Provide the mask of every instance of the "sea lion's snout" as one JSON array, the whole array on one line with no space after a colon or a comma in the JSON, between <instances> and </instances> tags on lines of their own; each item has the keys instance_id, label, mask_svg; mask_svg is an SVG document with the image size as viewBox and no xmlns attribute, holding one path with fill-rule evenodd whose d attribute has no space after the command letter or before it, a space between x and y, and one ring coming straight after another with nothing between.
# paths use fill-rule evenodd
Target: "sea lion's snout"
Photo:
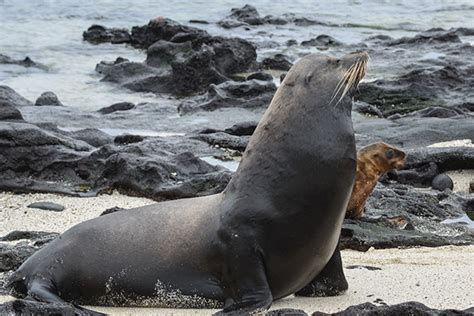
<instances>
[{"instance_id":1,"label":"sea lion's snout","mask_svg":"<svg viewBox=\"0 0 474 316\"><path fill-rule=\"evenodd\" d=\"M354 94L360 82L364 77L367 71L369 56L366 51L358 51L348 54L338 61L342 66L342 73L341 78L336 87L333 96L332 101L338 100L336 103L339 103L344 97L347 94L352 97Z\"/></svg>"}]
</instances>

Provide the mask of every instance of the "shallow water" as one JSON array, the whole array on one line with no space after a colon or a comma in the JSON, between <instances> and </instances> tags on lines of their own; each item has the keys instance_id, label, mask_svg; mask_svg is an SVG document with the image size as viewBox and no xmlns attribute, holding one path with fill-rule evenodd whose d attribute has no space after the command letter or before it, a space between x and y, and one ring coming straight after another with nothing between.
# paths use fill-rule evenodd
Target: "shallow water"
<instances>
[{"instance_id":1,"label":"shallow water","mask_svg":"<svg viewBox=\"0 0 474 316\"><path fill-rule=\"evenodd\" d=\"M282 48L282 44L291 39L302 41L324 33L347 43L358 43L370 36L382 34L398 37L435 27L474 27L474 4L468 0L436 1L386 1L376 0L366 1L344 0L303 1L299 0L276 4L272 1L260 0L252 1L262 16L268 14L281 15L289 12L338 25L333 27L323 26L299 27L293 25L257 27L247 31L241 28L226 31L213 23L227 16L231 7L241 7L247 2L213 0L209 1L192 1L164 0L154 1L108 0L96 1L88 0L38 1L0 0L0 53L19 59L29 56L34 60L49 66L49 71L10 65L0 65L0 84L8 85L24 96L33 101L44 91L54 91L65 106L87 111L93 111L116 102L127 101L135 103L143 102L170 103L168 97L145 93L130 92L113 84L100 81L101 77L94 69L96 64L102 60L114 60L118 55L134 61L144 61L145 53L125 45L100 44L94 45L82 41L82 32L94 23L109 26L130 28L135 25L142 25L155 16L165 16L186 24L191 19L208 20L210 24L196 26L207 30L211 33L244 37L257 43L259 59L269 54L282 51L292 56L298 56L300 47ZM177 115L173 124L159 124L142 129L156 131L171 128L173 133L186 131L201 121L214 120L216 115L199 114L180 119ZM48 116L33 110L27 110L26 118L32 121L48 121ZM370 73L367 81L383 72L383 67ZM63 127L79 127L62 117ZM134 128L129 126L116 126L108 122L104 128ZM157 115L162 122L170 116L168 112L165 116ZM428 53L425 58L438 58ZM249 119L256 116L250 112ZM312 50L307 48L304 54ZM226 120L232 122L231 117Z\"/></svg>"}]
</instances>

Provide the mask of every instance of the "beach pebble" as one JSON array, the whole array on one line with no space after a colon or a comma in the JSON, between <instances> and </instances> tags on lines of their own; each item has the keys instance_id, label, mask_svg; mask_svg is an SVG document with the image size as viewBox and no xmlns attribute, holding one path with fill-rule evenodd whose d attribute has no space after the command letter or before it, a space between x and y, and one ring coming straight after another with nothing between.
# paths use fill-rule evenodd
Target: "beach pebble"
<instances>
[{"instance_id":1,"label":"beach pebble","mask_svg":"<svg viewBox=\"0 0 474 316\"><path fill-rule=\"evenodd\" d=\"M63 211L65 208L65 207L59 204L51 202L35 202L27 206L29 208L35 208L45 210L47 210L59 212Z\"/></svg>"},{"instance_id":2,"label":"beach pebble","mask_svg":"<svg viewBox=\"0 0 474 316\"><path fill-rule=\"evenodd\" d=\"M448 175L444 174L438 174L432 181L432 185L433 189L440 190L438 191L443 191L447 189L453 190L454 185L452 180Z\"/></svg>"}]
</instances>

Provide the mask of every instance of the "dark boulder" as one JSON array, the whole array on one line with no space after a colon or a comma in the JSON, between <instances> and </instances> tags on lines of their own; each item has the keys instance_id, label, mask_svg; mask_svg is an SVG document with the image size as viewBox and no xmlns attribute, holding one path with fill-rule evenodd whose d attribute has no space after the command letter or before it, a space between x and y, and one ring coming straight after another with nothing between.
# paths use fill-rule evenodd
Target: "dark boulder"
<instances>
[{"instance_id":1,"label":"dark boulder","mask_svg":"<svg viewBox=\"0 0 474 316\"><path fill-rule=\"evenodd\" d=\"M19 231L15 230L2 237L0 237L0 241L15 241L23 239L28 239L33 240L37 244L43 244L46 242L40 242L43 241L47 241L57 236L57 233L38 231Z\"/></svg>"},{"instance_id":2,"label":"dark boulder","mask_svg":"<svg viewBox=\"0 0 474 316\"><path fill-rule=\"evenodd\" d=\"M182 102L178 107L178 111L182 114L192 113L200 110L211 111L222 108L229 107L250 108L265 107L269 105L276 90L276 85L272 82L264 82L257 80L251 80L242 82L228 81L218 85L211 85L206 94Z\"/></svg>"},{"instance_id":3,"label":"dark boulder","mask_svg":"<svg viewBox=\"0 0 474 316\"><path fill-rule=\"evenodd\" d=\"M204 30L188 26L182 25L175 21L165 18L159 17L150 21L147 25L141 26L133 26L131 33L132 44L136 47L146 49L159 40L171 41L182 38L186 34L186 40L195 39L205 37L209 37L209 34Z\"/></svg>"},{"instance_id":4,"label":"dark boulder","mask_svg":"<svg viewBox=\"0 0 474 316\"><path fill-rule=\"evenodd\" d=\"M26 241L21 241L15 244L5 243L0 243L0 272L4 272L14 270L18 268L22 263L34 253L56 237L58 234L54 233L50 233L52 234L42 236L37 238Z\"/></svg>"},{"instance_id":5,"label":"dark boulder","mask_svg":"<svg viewBox=\"0 0 474 316\"><path fill-rule=\"evenodd\" d=\"M413 37L403 37L399 39L394 40L387 43L388 46L413 45L428 44L451 43L462 43L456 32L446 31L442 30L442 31L433 30L435 31L429 31L418 34Z\"/></svg>"},{"instance_id":6,"label":"dark boulder","mask_svg":"<svg viewBox=\"0 0 474 316\"><path fill-rule=\"evenodd\" d=\"M0 55L0 64L10 64L22 66L27 68L32 67L37 68L43 70L48 70L48 67L40 63L38 63L34 61L29 57L28 56L21 60L17 60L5 55L1 54Z\"/></svg>"},{"instance_id":7,"label":"dark boulder","mask_svg":"<svg viewBox=\"0 0 474 316\"><path fill-rule=\"evenodd\" d=\"M109 28L99 25L94 24L88 28L88 30L83 32L83 38L84 40L93 44L107 43L118 44L126 43L130 43L131 39L130 33L128 29L120 28Z\"/></svg>"},{"instance_id":8,"label":"dark boulder","mask_svg":"<svg viewBox=\"0 0 474 316\"><path fill-rule=\"evenodd\" d=\"M0 304L0 314L3 315L52 315L71 316L78 315L76 312L76 308L71 304L45 303L32 300L20 299L10 301Z\"/></svg>"},{"instance_id":9,"label":"dark boulder","mask_svg":"<svg viewBox=\"0 0 474 316\"><path fill-rule=\"evenodd\" d=\"M206 31L182 25L170 19L158 18L144 26L132 28L132 42L139 47L147 49L147 58L145 63L129 62L130 61L101 62L95 69L106 76L102 80L114 82L134 91L161 93L169 93L181 96L186 96L204 92L212 84L218 84L228 80L232 76L238 73L252 71L257 68L255 47L249 42L240 38L228 38L209 35Z\"/></svg>"},{"instance_id":10,"label":"dark boulder","mask_svg":"<svg viewBox=\"0 0 474 316\"><path fill-rule=\"evenodd\" d=\"M120 102L110 105L110 106L99 109L98 112L102 114L108 114L119 111L127 111L132 109L135 108L135 104L134 104L130 102Z\"/></svg>"},{"instance_id":11,"label":"dark boulder","mask_svg":"<svg viewBox=\"0 0 474 316\"><path fill-rule=\"evenodd\" d=\"M273 76L271 74L264 72L257 72L252 74L251 74L248 76L247 76L246 80L252 80L254 79L264 81L271 81L273 80Z\"/></svg>"},{"instance_id":12,"label":"dark boulder","mask_svg":"<svg viewBox=\"0 0 474 316\"><path fill-rule=\"evenodd\" d=\"M328 35L321 34L323 35L320 35L315 38L305 41L304 41L300 44L303 46L311 46L324 48L337 46L341 46L344 44L343 43Z\"/></svg>"},{"instance_id":13,"label":"dark boulder","mask_svg":"<svg viewBox=\"0 0 474 316\"><path fill-rule=\"evenodd\" d=\"M100 130L93 128L87 128L67 133L69 136L75 139L83 141L94 147L100 147L104 145L109 144L113 142L113 137L106 133Z\"/></svg>"},{"instance_id":14,"label":"dark boulder","mask_svg":"<svg viewBox=\"0 0 474 316\"><path fill-rule=\"evenodd\" d=\"M0 100L0 121L11 120L18 120L23 121L23 118L21 112L9 102L8 102L4 100Z\"/></svg>"},{"instance_id":15,"label":"dark boulder","mask_svg":"<svg viewBox=\"0 0 474 316\"><path fill-rule=\"evenodd\" d=\"M432 188L437 190L442 191L447 190L445 189L453 190L454 185L453 181L448 175L444 174L439 174L433 179L431 184Z\"/></svg>"},{"instance_id":16,"label":"dark boulder","mask_svg":"<svg viewBox=\"0 0 474 316\"><path fill-rule=\"evenodd\" d=\"M117 144L127 144L136 143L140 142L145 139L145 137L140 135L135 135L126 134L122 135L119 135L114 138L114 143Z\"/></svg>"},{"instance_id":17,"label":"dark boulder","mask_svg":"<svg viewBox=\"0 0 474 316\"><path fill-rule=\"evenodd\" d=\"M36 106L63 106L63 105L59 100L57 96L57 95L50 91L46 91L48 92L43 92L40 97L39 96L35 103Z\"/></svg>"},{"instance_id":18,"label":"dark boulder","mask_svg":"<svg viewBox=\"0 0 474 316\"><path fill-rule=\"evenodd\" d=\"M463 196L450 192L443 192L441 196L439 191L417 189L407 185L383 185L379 184L368 199L365 208L365 216L357 220L345 219L341 235L341 248L365 251L371 247L378 248L389 248L423 246L433 247L447 245L469 245L474 243L474 231L461 224L444 224L442 220L463 216L466 200Z\"/></svg>"},{"instance_id":19,"label":"dark boulder","mask_svg":"<svg viewBox=\"0 0 474 316\"><path fill-rule=\"evenodd\" d=\"M440 69L433 70L423 69L416 69L409 72L394 79L379 79L372 82L364 82L359 85L359 89L360 93L356 96L357 99L375 106L382 112L384 116L389 116L396 113L404 114L433 106L439 106L449 101L445 96L451 93L450 98L454 92L461 97L464 94L468 94L470 87L474 82L468 71L459 69L451 64ZM429 115L434 113L433 110L430 112L422 112L421 114ZM446 115L446 111L442 114L438 112L441 116Z\"/></svg>"},{"instance_id":20,"label":"dark boulder","mask_svg":"<svg viewBox=\"0 0 474 316\"><path fill-rule=\"evenodd\" d=\"M236 136L223 132L218 132L202 134L192 137L206 142L214 146L219 146L219 147L231 149L243 152L247 146L250 136Z\"/></svg>"},{"instance_id":21,"label":"dark boulder","mask_svg":"<svg viewBox=\"0 0 474 316\"><path fill-rule=\"evenodd\" d=\"M34 104L33 103L20 95L8 86L0 85L0 102L9 104L10 105L14 107L30 106Z\"/></svg>"},{"instance_id":22,"label":"dark boulder","mask_svg":"<svg viewBox=\"0 0 474 316\"><path fill-rule=\"evenodd\" d=\"M154 138L142 141L138 144L106 145L97 150L86 143L52 131L47 131L29 123L0 122L0 189L17 192L53 192L81 196L89 196L116 189L124 193L161 200L172 199L217 193L223 190L230 178L230 173L219 167L212 166L190 153L177 150L176 146L169 146L166 139ZM163 148L174 148L174 153Z\"/></svg>"},{"instance_id":23,"label":"dark boulder","mask_svg":"<svg viewBox=\"0 0 474 316\"><path fill-rule=\"evenodd\" d=\"M437 316L446 315L461 315L472 316L474 313L469 310L464 310L448 309L444 310L432 309L421 303L417 302L408 302L392 305L376 305L368 302L362 304L351 306L342 311L330 314L336 316L373 316L386 315L390 316L403 315ZM316 316L329 315L320 312L316 312L311 315Z\"/></svg>"},{"instance_id":24,"label":"dark boulder","mask_svg":"<svg viewBox=\"0 0 474 316\"><path fill-rule=\"evenodd\" d=\"M261 64L264 69L271 69L288 71L292 66L292 63L288 61L287 56L286 56L282 54L277 54L273 56L266 58L262 60Z\"/></svg>"},{"instance_id":25,"label":"dark boulder","mask_svg":"<svg viewBox=\"0 0 474 316\"><path fill-rule=\"evenodd\" d=\"M224 28L232 28L244 25L261 25L271 21L271 17L270 16L265 19L262 18L255 7L251 5L247 4L241 8L232 8L230 14L225 18L217 23L219 25Z\"/></svg>"},{"instance_id":26,"label":"dark boulder","mask_svg":"<svg viewBox=\"0 0 474 316\"><path fill-rule=\"evenodd\" d=\"M228 128L223 131L231 135L238 136L251 136L255 130L258 124L259 123L254 121L250 121L248 122L244 122L238 123L229 128Z\"/></svg>"}]
</instances>

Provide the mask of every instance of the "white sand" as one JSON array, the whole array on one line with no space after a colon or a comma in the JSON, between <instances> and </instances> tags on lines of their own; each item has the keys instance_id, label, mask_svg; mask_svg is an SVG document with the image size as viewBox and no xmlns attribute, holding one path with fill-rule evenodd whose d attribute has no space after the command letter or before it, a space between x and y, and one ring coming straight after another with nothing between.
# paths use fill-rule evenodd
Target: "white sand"
<instances>
[{"instance_id":1,"label":"white sand","mask_svg":"<svg viewBox=\"0 0 474 316\"><path fill-rule=\"evenodd\" d=\"M474 305L474 246L450 247L428 248L373 250L364 253L353 251L343 251L344 266L367 265L379 267L383 270L370 271L366 269L344 269L351 288L344 296L329 298L299 298L291 297L275 302L272 308L299 308L309 312L319 311L332 312L341 310L349 306L365 302L373 302L377 299L382 299L387 305L408 301L418 301L434 308L453 308L464 309ZM129 208L154 203L149 199L129 197L115 193L94 198L82 198L68 197L51 194L30 194L16 195L9 193L0 193L0 236L14 230L35 230L60 232L77 223L97 216L106 209L115 206ZM93 309L115 315L209 315L212 310L187 310L144 308L115 308L93 307ZM61 213L27 208L28 204L39 201L48 201L63 204L67 208ZM10 300L9 296L2 296L0 302Z\"/></svg>"}]
</instances>

